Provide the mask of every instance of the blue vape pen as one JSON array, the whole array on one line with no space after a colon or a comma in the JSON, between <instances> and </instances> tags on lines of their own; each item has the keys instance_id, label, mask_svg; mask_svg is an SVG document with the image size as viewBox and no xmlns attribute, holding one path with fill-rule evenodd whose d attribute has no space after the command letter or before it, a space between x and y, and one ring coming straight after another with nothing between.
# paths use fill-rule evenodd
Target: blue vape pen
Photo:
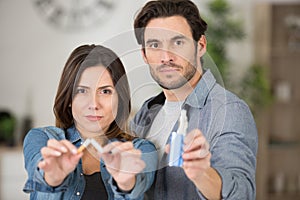
<instances>
[{"instance_id":1,"label":"blue vape pen","mask_svg":"<svg viewBox=\"0 0 300 200\"><path fill-rule=\"evenodd\" d=\"M179 122L179 126L177 132L172 132L171 135L170 151L169 158L169 166L174 166L181 167L183 163L182 155L183 151L183 143L186 132L188 125L186 110L181 110L180 118Z\"/></svg>"}]
</instances>

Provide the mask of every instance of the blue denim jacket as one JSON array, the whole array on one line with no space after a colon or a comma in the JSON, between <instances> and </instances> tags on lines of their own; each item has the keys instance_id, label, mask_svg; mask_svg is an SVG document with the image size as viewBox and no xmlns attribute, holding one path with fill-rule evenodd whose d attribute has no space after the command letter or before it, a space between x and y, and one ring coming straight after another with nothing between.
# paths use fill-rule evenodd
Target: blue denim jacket
<instances>
[{"instance_id":1,"label":"blue denim jacket","mask_svg":"<svg viewBox=\"0 0 300 200\"><path fill-rule=\"evenodd\" d=\"M25 161L25 165L28 175L28 179L23 189L24 192L30 193L30 199L33 200L41 199L46 200L55 200L62 199L66 200L75 199L81 199L85 186L85 180L83 174L81 160L72 174L69 174L62 184L57 187L52 187L47 184L43 178L43 171L37 167L38 162L42 160L40 149L47 145L47 141L50 139L55 139L59 140L66 139L73 143L75 146L79 147L82 142L79 132L73 127L69 128L66 132L59 128L51 126L50 127L38 128L32 129L26 136L23 147ZM142 151L142 158L146 164L146 167L143 172L137 175L136 185L130 193L121 193L113 182L112 177L105 168L105 163L101 160L100 164L101 176L107 192L109 199L143 199L144 193L151 185L154 179L154 170L157 166L157 156L155 146L150 142L146 140L137 138L133 140L134 147Z\"/></svg>"},{"instance_id":2,"label":"blue denim jacket","mask_svg":"<svg viewBox=\"0 0 300 200\"><path fill-rule=\"evenodd\" d=\"M210 145L211 156L211 166L220 174L222 181L222 199L243 200L255 199L256 193L255 179L256 165L256 157L258 141L256 126L252 115L248 107L242 100L219 85L211 72L207 70L202 77L193 91L184 102L183 107L187 110L188 120L188 132L194 129L200 129L206 138ZM162 159L153 185L147 193L148 199L168 199L172 200L181 199L206 199L186 176L182 168L176 167L168 167L166 163L166 154ZM162 92L157 96L151 98L145 102L131 123L131 128L138 136L146 138L155 117L164 103L165 97ZM163 135L168 133L159 133Z\"/></svg>"}]
</instances>

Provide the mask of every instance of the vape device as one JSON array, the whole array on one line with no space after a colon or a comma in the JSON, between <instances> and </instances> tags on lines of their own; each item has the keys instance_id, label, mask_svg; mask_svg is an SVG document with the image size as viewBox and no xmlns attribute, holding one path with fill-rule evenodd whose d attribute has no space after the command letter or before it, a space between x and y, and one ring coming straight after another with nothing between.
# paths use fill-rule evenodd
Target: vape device
<instances>
[{"instance_id":1,"label":"vape device","mask_svg":"<svg viewBox=\"0 0 300 200\"><path fill-rule=\"evenodd\" d=\"M182 155L183 151L183 145L184 139L188 125L186 110L181 110L181 111L178 130L176 132L172 132L171 135L170 151L169 156L169 166L174 166L181 167L183 163Z\"/></svg>"}]
</instances>

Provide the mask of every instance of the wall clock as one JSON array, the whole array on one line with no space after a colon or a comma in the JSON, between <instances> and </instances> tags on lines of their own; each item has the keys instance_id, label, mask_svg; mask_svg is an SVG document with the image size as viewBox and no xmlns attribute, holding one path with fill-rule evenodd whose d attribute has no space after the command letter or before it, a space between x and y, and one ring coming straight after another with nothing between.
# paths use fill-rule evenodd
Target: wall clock
<instances>
[{"instance_id":1,"label":"wall clock","mask_svg":"<svg viewBox=\"0 0 300 200\"><path fill-rule=\"evenodd\" d=\"M100 23L105 21L111 15L116 3L115 0L33 0L34 7L35 7L43 19L53 26L64 30L75 31L84 29L93 25L97 25Z\"/></svg>"}]
</instances>

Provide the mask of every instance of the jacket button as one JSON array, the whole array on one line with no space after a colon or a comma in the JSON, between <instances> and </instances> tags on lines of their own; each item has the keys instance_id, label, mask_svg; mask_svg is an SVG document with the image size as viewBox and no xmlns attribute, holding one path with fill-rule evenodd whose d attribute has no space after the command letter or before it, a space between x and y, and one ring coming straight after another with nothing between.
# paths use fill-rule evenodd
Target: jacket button
<instances>
[{"instance_id":1,"label":"jacket button","mask_svg":"<svg viewBox=\"0 0 300 200\"><path fill-rule=\"evenodd\" d=\"M76 195L79 196L80 194L80 192L77 192Z\"/></svg>"}]
</instances>

